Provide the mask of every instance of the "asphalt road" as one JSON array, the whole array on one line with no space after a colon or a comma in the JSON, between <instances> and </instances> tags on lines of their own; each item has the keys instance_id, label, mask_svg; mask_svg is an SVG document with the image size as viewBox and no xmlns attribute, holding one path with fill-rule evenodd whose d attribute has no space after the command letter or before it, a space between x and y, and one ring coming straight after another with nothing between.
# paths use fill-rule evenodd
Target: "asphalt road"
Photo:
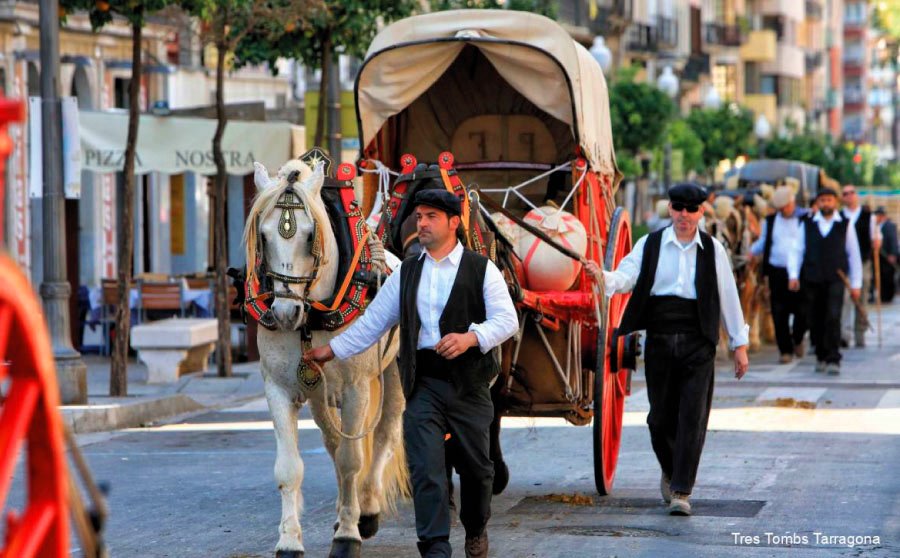
<instances>
[{"instance_id":1,"label":"asphalt road","mask_svg":"<svg viewBox=\"0 0 900 558\"><path fill-rule=\"evenodd\" d=\"M568 426L560 420L508 419L502 437L512 476L508 490L494 501L490 532L493 557L765 556L900 556L900 328L900 312L889 313L883 349L848 350L842 375L836 378L814 374L810 357L798 363L776 367L772 353L755 355L750 375L739 383L730 376L726 360L721 362L711 423L693 499L696 515L685 519L666 515L658 490L659 474L645 424L647 405L640 375L635 376L634 392L627 402L620 460L613 496L602 498L594 494L591 455L591 428ZM112 484L107 540L113 557L272 557L280 515L280 500L273 478L274 438L263 398L238 407L197 415L168 424L79 439L95 476ZM301 420L300 446L305 465L303 526L308 557L328 556L336 492L333 467L310 420ZM364 557L416 557L413 514L407 503L396 518L384 519L380 533L362 546ZM458 556L462 556L462 529L457 526L451 539ZM11 500L22 499L21 469L14 483ZM560 502L562 496L587 495L578 506Z\"/></svg>"}]
</instances>

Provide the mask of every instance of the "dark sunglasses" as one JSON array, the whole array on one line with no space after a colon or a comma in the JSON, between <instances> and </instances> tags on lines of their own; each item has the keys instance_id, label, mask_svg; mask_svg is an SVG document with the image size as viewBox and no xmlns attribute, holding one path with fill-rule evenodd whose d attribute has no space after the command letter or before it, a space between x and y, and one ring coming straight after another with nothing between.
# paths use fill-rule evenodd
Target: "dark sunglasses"
<instances>
[{"instance_id":1,"label":"dark sunglasses","mask_svg":"<svg viewBox=\"0 0 900 558\"><path fill-rule=\"evenodd\" d=\"M843 196L847 196L856 194L856 192L854 191L843 191L842 194Z\"/></svg>"},{"instance_id":2,"label":"dark sunglasses","mask_svg":"<svg viewBox=\"0 0 900 558\"><path fill-rule=\"evenodd\" d=\"M694 205L686 204L678 202L672 202L671 205L672 209L676 212L680 212L685 210L689 213L696 213L700 209L698 205Z\"/></svg>"}]
</instances>

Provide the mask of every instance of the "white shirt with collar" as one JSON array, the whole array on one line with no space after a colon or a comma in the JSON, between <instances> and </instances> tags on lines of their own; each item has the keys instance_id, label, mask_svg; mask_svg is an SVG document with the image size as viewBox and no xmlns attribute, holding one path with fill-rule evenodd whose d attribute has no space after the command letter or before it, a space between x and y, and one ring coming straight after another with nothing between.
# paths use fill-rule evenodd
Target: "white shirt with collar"
<instances>
[{"instance_id":1,"label":"white shirt with collar","mask_svg":"<svg viewBox=\"0 0 900 558\"><path fill-rule=\"evenodd\" d=\"M679 242L671 225L663 230L658 263L650 295L661 296L670 295L688 299L697 299L695 281L697 252L703 248L699 228L691 241L685 245ZM748 344L749 327L745 322L730 262L724 246L713 237L718 290L720 302L721 317L729 337L729 345L731 349ZM620 263L616 271L603 271L607 295L611 296L616 293L631 291L636 284L641 268L647 235L638 240L632 250Z\"/></svg>"},{"instance_id":2,"label":"white shirt with collar","mask_svg":"<svg viewBox=\"0 0 900 558\"><path fill-rule=\"evenodd\" d=\"M432 349L441 339L439 321L451 292L463 254L463 246L458 242L456 246L444 259L436 260L424 249L419 259L424 259L422 273L417 294L417 308L421 325L416 349ZM400 286L401 269L397 268L387 279L364 313L343 332L332 340L329 345L337 358L344 359L360 353L377 342L390 328L399 323L401 311ZM505 281L495 264L489 261L486 268L483 288L486 316L485 322L470 325L468 330L475 332L481 352L486 353L516 333L518 329L518 318Z\"/></svg>"},{"instance_id":3,"label":"white shirt with collar","mask_svg":"<svg viewBox=\"0 0 900 558\"><path fill-rule=\"evenodd\" d=\"M798 237L804 233L799 209L795 209L794 214L790 217L784 217L780 211L776 212L773 223L772 242L768 264L774 267L787 268L789 254L796 244ZM756 256L764 255L766 239L769 233L768 228L769 219L763 219L761 235L751 246L751 253Z\"/></svg>"},{"instance_id":4,"label":"white shirt with collar","mask_svg":"<svg viewBox=\"0 0 900 558\"><path fill-rule=\"evenodd\" d=\"M848 277L851 287L855 289L861 288L863 279L862 266L858 241L854 226L848 222L845 245L849 268ZM806 240L805 233L798 236L793 250L789 253L788 264L788 274L789 280L799 279L802 264L805 254ZM817 224L820 233L823 238L828 236L836 222L844 221L839 211L833 213L831 218L825 218L819 210L812 218L813 222Z\"/></svg>"}]
</instances>

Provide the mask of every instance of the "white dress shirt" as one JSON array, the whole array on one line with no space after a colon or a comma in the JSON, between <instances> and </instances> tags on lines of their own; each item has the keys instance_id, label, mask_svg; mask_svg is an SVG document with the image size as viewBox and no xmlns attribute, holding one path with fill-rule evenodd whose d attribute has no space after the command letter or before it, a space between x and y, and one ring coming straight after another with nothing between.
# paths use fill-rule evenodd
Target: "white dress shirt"
<instances>
[{"instance_id":1,"label":"white dress shirt","mask_svg":"<svg viewBox=\"0 0 900 558\"><path fill-rule=\"evenodd\" d=\"M697 250L703 249L699 229L692 240L686 246L679 242L671 225L663 231L657 268L650 294L656 296L676 296L687 299L697 299L695 282ZM749 327L745 322L730 262L724 246L713 237L718 290L720 302L721 317L729 337L729 345L732 349L748 344ZM640 272L647 235L638 240L632 250L620 263L616 271L603 271L607 295L611 296L616 293L631 291L636 283Z\"/></svg>"},{"instance_id":2,"label":"white dress shirt","mask_svg":"<svg viewBox=\"0 0 900 558\"><path fill-rule=\"evenodd\" d=\"M435 260L425 249L418 259L425 258L417 294L417 309L421 325L416 349L433 349L441 338L439 321L452 289L463 253L463 246L458 242L453 251L441 260ZM330 346L336 357L342 359L358 354L374 344L392 327L399 323L401 311L400 286L401 269L397 269L390 275L363 314L345 331L330 341ZM505 281L495 264L489 260L482 285L487 319L483 322L470 324L469 331L475 332L481 352L486 353L516 333L518 329L518 318Z\"/></svg>"},{"instance_id":3,"label":"white dress shirt","mask_svg":"<svg viewBox=\"0 0 900 558\"><path fill-rule=\"evenodd\" d=\"M861 215L862 206L857 206L855 210L845 206L841 211L850 221L850 227L855 227L856 223ZM870 213L869 220L869 230L870 238L874 240L880 239L880 231L877 225L874 213Z\"/></svg>"},{"instance_id":4,"label":"white dress shirt","mask_svg":"<svg viewBox=\"0 0 900 558\"><path fill-rule=\"evenodd\" d=\"M852 223L848 223L846 237L845 246L849 267L848 279L852 288L857 289L862 288L863 273L859 246L855 229ZM802 264L805 254L806 239L804 234L798 235L795 248L790 252L788 262L788 272L789 280L799 279ZM835 222L839 222L843 220L840 212L835 211L830 218L825 218L819 210L811 219L817 224L820 234L824 239L831 231Z\"/></svg>"},{"instance_id":5,"label":"white dress shirt","mask_svg":"<svg viewBox=\"0 0 900 558\"><path fill-rule=\"evenodd\" d=\"M772 242L768 264L774 267L787 268L789 254L796 244L798 237L803 234L803 228L798 211L795 210L794 215L790 217L783 217L781 212L776 213L773 223ZM766 240L768 233L768 219L763 219L761 236L751 245L751 254L758 256L764 254Z\"/></svg>"}]
</instances>

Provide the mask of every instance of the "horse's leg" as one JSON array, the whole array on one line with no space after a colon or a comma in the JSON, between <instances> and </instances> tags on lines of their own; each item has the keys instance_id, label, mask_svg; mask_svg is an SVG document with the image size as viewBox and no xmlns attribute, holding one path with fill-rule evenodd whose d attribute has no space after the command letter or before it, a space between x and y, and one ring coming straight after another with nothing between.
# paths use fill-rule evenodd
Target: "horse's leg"
<instances>
[{"instance_id":1,"label":"horse's leg","mask_svg":"<svg viewBox=\"0 0 900 558\"><path fill-rule=\"evenodd\" d=\"M336 511L341 500L340 495L341 484L336 464L337 462L337 450L340 438L336 431L332 428L332 424L337 424L340 422L333 408L329 407L320 392L317 391L312 394L309 401L310 405L310 410L315 423L319 426L322 435L323 443L335 466L336 481L338 489L338 497L336 503ZM338 524L336 520L333 527L336 531ZM326 417L326 413L330 415Z\"/></svg>"},{"instance_id":2,"label":"horse's leg","mask_svg":"<svg viewBox=\"0 0 900 558\"><path fill-rule=\"evenodd\" d=\"M329 558L359 557L361 550L361 539L358 527L360 508L357 487L358 478L363 465L363 440L353 440L341 439L336 452L336 465L340 487L338 509L338 527L335 533ZM343 392L341 410L341 428L347 435L358 435L366 426L366 412L369 401L369 390L368 379L363 381L346 385Z\"/></svg>"},{"instance_id":3,"label":"horse's leg","mask_svg":"<svg viewBox=\"0 0 900 558\"><path fill-rule=\"evenodd\" d=\"M279 528L279 540L276 546L276 558L300 558L304 553L299 515L302 504L301 486L303 475L303 464L298 448L298 435L297 422L299 407L289 393L283 388L268 380L265 384L266 397L273 421L276 443L276 457L274 474L282 499L282 513Z\"/></svg>"},{"instance_id":4,"label":"horse's leg","mask_svg":"<svg viewBox=\"0 0 900 558\"><path fill-rule=\"evenodd\" d=\"M383 511L382 504L385 500L384 491L385 470L395 453L395 449L402 443L402 417L405 405L405 401L402 390L397 362L393 359L384 372L384 399L381 418L374 432L374 449L371 465L365 475L360 488L360 511L359 529L361 537L365 539L375 535L379 527L379 515ZM377 401L371 401L370 404L377 405Z\"/></svg>"}]
</instances>

